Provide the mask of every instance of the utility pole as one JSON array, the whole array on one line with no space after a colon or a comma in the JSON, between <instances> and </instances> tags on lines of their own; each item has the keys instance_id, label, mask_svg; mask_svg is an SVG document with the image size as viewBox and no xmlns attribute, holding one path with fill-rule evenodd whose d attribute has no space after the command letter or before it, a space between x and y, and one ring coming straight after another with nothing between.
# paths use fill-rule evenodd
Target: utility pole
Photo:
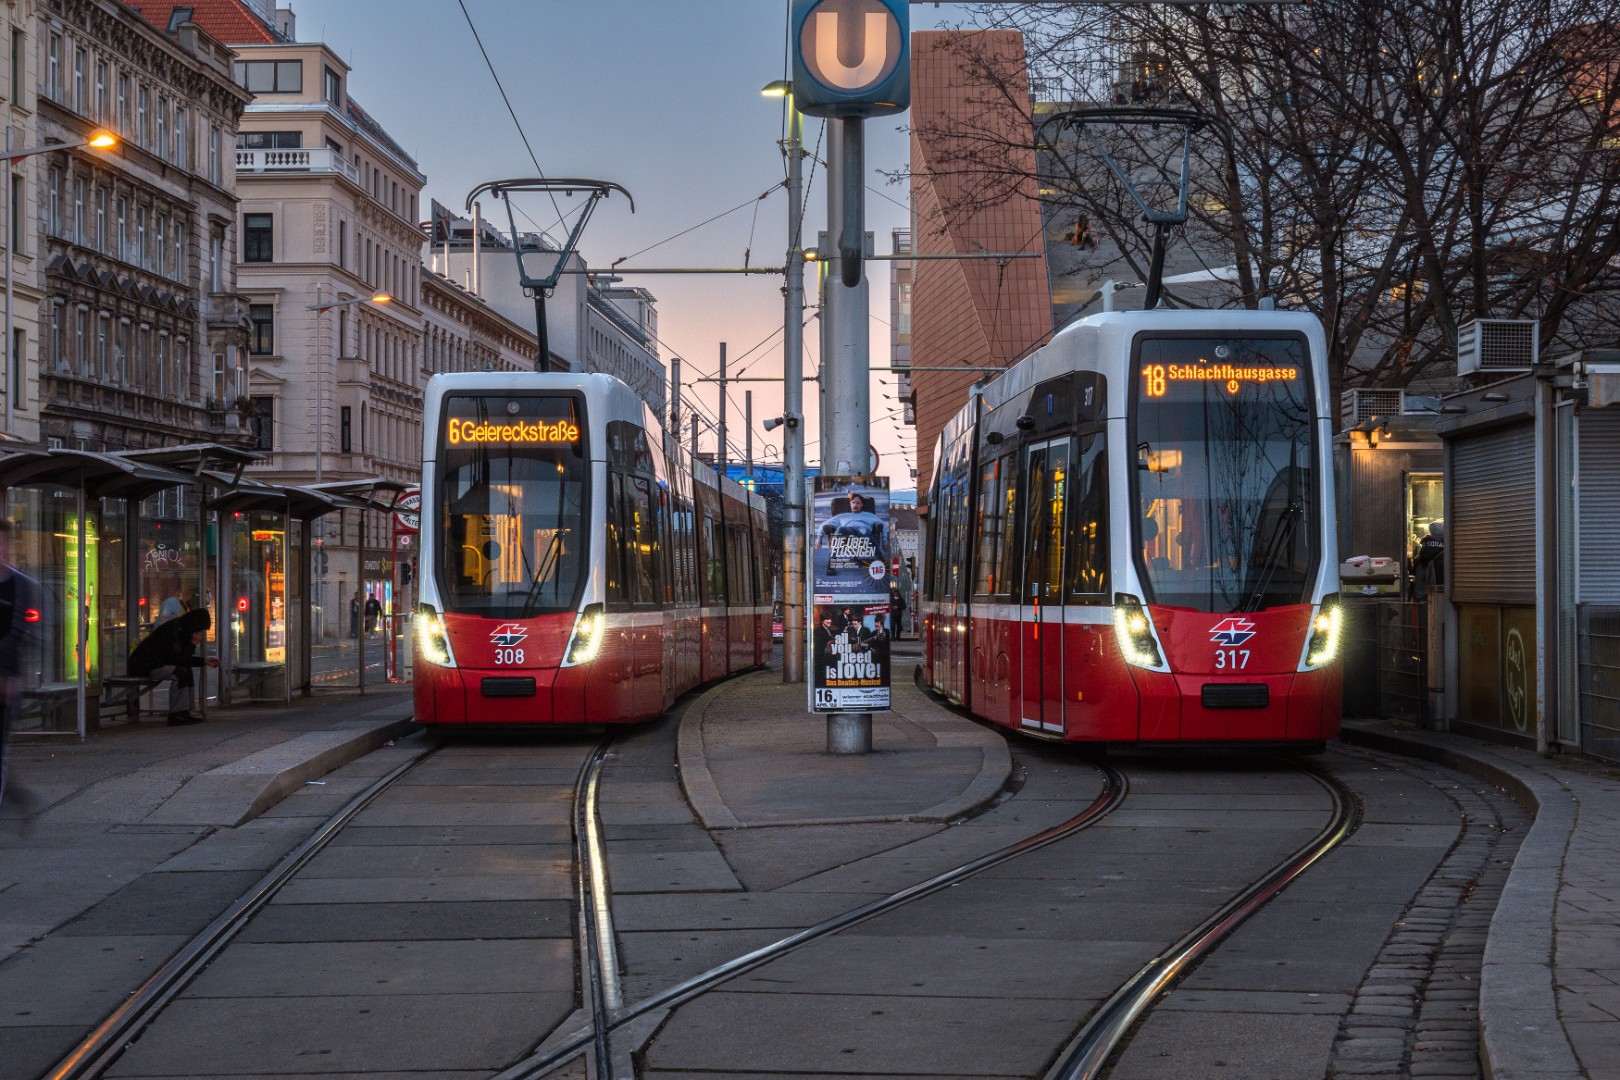
<instances>
[{"instance_id":1,"label":"utility pole","mask_svg":"<svg viewBox=\"0 0 1620 1080\"><path fill-rule=\"evenodd\" d=\"M744 459L745 473L748 480L752 481L754 477L752 429L752 391L745 391L745 448Z\"/></svg>"},{"instance_id":2,"label":"utility pole","mask_svg":"<svg viewBox=\"0 0 1620 1080\"><path fill-rule=\"evenodd\" d=\"M860 119L830 119L829 123L828 212L829 242L823 252L833 263L822 276L824 340L831 349L822 355L822 474L865 475L869 472L870 438L868 284L864 273L852 284L845 262L864 255L865 240L862 216L848 201L860 202L864 179L860 173L863 156L858 147ZM834 754L860 754L872 751L872 713L829 713L827 717L827 747Z\"/></svg>"},{"instance_id":3,"label":"utility pole","mask_svg":"<svg viewBox=\"0 0 1620 1080\"><path fill-rule=\"evenodd\" d=\"M726 476L726 464L728 457L727 393L726 384L727 343L721 342L719 348L719 368L718 377L720 392L718 414L718 435L717 472L722 479Z\"/></svg>"},{"instance_id":4,"label":"utility pole","mask_svg":"<svg viewBox=\"0 0 1620 1080\"><path fill-rule=\"evenodd\" d=\"M788 134L782 148L787 158L788 186L789 244L785 262L784 313L783 449L784 479L783 602L784 606L783 683L802 683L805 679L807 617L805 609L805 503L803 393L804 258L802 228L803 210L802 117L791 91L786 98Z\"/></svg>"},{"instance_id":5,"label":"utility pole","mask_svg":"<svg viewBox=\"0 0 1620 1080\"><path fill-rule=\"evenodd\" d=\"M671 357L670 365L671 375L671 389L667 430L674 432L675 440L678 445L680 430L681 372L682 360L678 357Z\"/></svg>"}]
</instances>

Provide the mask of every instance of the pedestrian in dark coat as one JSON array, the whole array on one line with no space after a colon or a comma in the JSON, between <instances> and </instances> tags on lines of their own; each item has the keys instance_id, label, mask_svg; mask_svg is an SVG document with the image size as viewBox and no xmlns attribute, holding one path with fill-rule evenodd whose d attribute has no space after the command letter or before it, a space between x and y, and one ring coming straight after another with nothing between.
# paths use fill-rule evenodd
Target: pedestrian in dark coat
<instances>
[{"instance_id":1,"label":"pedestrian in dark coat","mask_svg":"<svg viewBox=\"0 0 1620 1080\"><path fill-rule=\"evenodd\" d=\"M11 523L0 518L0 801L4 800L6 789L9 733L20 706L22 677L32 633L40 618L40 589L38 583L11 564Z\"/></svg>"},{"instance_id":2,"label":"pedestrian in dark coat","mask_svg":"<svg viewBox=\"0 0 1620 1080\"><path fill-rule=\"evenodd\" d=\"M171 681L168 722L171 726L201 722L203 717L190 713L194 683L193 669L203 667L218 668L218 658L200 656L199 652L212 622L207 608L198 608L157 626L131 653L128 664L128 674Z\"/></svg>"}]
</instances>

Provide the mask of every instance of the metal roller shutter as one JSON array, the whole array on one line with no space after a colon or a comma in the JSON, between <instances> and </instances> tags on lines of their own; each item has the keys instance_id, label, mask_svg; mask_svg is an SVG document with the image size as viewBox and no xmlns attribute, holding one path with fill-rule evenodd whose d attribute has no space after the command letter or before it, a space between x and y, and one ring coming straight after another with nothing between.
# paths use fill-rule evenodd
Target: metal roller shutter
<instances>
[{"instance_id":1,"label":"metal roller shutter","mask_svg":"<svg viewBox=\"0 0 1620 1080\"><path fill-rule=\"evenodd\" d=\"M1451 593L1454 602L1534 605L1536 598L1535 529L1534 424L1523 424L1452 443L1451 518L1447 523L1453 573Z\"/></svg>"},{"instance_id":2,"label":"metal roller shutter","mask_svg":"<svg viewBox=\"0 0 1620 1080\"><path fill-rule=\"evenodd\" d=\"M1620 459L1620 409L1588 410L1578 413L1577 420L1578 435L1577 488L1579 523L1578 548L1578 601L1582 603L1615 604L1620 601L1620 475L1615 468Z\"/></svg>"}]
</instances>

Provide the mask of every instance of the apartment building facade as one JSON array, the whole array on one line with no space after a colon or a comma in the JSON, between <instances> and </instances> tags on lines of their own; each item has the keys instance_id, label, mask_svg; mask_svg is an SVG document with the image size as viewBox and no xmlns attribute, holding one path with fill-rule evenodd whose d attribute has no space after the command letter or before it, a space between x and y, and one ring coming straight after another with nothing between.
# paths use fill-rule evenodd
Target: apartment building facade
<instances>
[{"instance_id":1,"label":"apartment building facade","mask_svg":"<svg viewBox=\"0 0 1620 1080\"><path fill-rule=\"evenodd\" d=\"M31 140L40 145L61 143L64 148L33 161L34 197L17 197L29 178L13 176L15 219L23 224L13 265L37 271L37 293L24 284L24 270L14 285L14 353L38 357L36 395L27 376L16 382L17 434L27 435L31 426L46 444L97 450L136 449L207 440L234 442L244 438L246 312L236 293L236 199L229 145L250 96L232 78L230 50L189 21L156 27L116 0L40 0L31 30L36 94ZM84 145L97 128L112 129L121 141L109 152Z\"/></svg>"}]
</instances>

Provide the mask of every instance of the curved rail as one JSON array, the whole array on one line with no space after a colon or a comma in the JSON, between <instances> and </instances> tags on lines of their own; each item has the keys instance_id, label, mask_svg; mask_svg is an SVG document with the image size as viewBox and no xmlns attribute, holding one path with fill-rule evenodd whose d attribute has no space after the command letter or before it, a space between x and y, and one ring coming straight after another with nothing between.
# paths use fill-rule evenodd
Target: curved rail
<instances>
[{"instance_id":1,"label":"curved rail","mask_svg":"<svg viewBox=\"0 0 1620 1080\"><path fill-rule=\"evenodd\" d=\"M1129 791L1126 776L1108 764L1095 765L1104 774L1104 785L1096 800L1075 817L880 899L871 901L726 962L638 1002L611 1018L607 1026L613 1031L651 1012L674 1007L702 994L717 985L778 958L802 946L949 887L975 875L1064 838L1091 825L1116 809ZM571 1057L597 1036L595 1030L581 1033L500 1073L494 1080L537 1080Z\"/></svg>"},{"instance_id":2,"label":"curved rail","mask_svg":"<svg viewBox=\"0 0 1620 1080\"><path fill-rule=\"evenodd\" d=\"M1143 1015L1161 993L1274 896L1360 827L1361 805L1344 782L1308 767L1306 771L1331 794L1335 809L1327 825L1312 840L1259 881L1255 882L1193 931L1150 962L1107 1000L1060 1055L1056 1064L1045 1075L1044 1080L1088 1080L1097 1076L1132 1025Z\"/></svg>"},{"instance_id":3,"label":"curved rail","mask_svg":"<svg viewBox=\"0 0 1620 1080\"><path fill-rule=\"evenodd\" d=\"M596 808L602 767L613 740L611 735L598 744L582 766L575 788L574 825L577 873L576 892L580 913L581 956L580 973L582 996L589 998L592 1016L598 1018L590 1025L597 1078L612 1077L609 1041L612 1019L622 1007L622 994L615 952L605 855Z\"/></svg>"},{"instance_id":4,"label":"curved rail","mask_svg":"<svg viewBox=\"0 0 1620 1080\"><path fill-rule=\"evenodd\" d=\"M231 906L172 957L45 1076L45 1080L78 1080L102 1075L129 1044L188 983L196 977L262 907L376 797L428 757L438 752L439 747L427 747L356 795Z\"/></svg>"}]
</instances>

